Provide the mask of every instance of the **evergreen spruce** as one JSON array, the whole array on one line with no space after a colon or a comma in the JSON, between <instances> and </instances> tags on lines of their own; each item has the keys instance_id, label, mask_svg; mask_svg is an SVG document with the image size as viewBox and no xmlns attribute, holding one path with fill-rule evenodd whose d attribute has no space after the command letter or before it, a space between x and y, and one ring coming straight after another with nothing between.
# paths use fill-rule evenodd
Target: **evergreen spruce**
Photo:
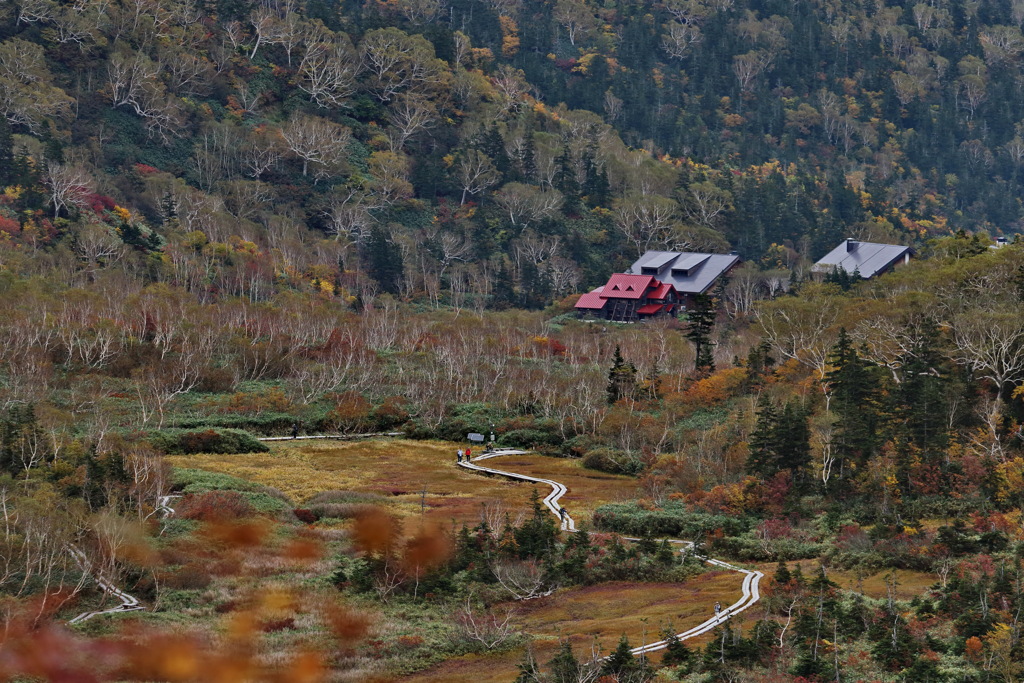
<instances>
[{"instance_id":1,"label":"evergreen spruce","mask_svg":"<svg viewBox=\"0 0 1024 683\"><path fill-rule=\"evenodd\" d=\"M689 665L693 659L693 653L677 635L674 628L670 624L667 630L661 633L662 639L666 642L666 646L662 659L662 664L666 666L682 666Z\"/></svg>"},{"instance_id":2,"label":"evergreen spruce","mask_svg":"<svg viewBox=\"0 0 1024 683\"><path fill-rule=\"evenodd\" d=\"M393 294L398 294L400 290L400 284L404 274L404 269L401 251L385 228L376 224L371 230L366 248L369 274L377 281L383 291Z\"/></svg>"},{"instance_id":3,"label":"evergreen spruce","mask_svg":"<svg viewBox=\"0 0 1024 683\"><path fill-rule=\"evenodd\" d=\"M773 578L776 586L783 586L789 583L792 577L787 565L784 561L780 560Z\"/></svg>"},{"instance_id":4,"label":"evergreen spruce","mask_svg":"<svg viewBox=\"0 0 1024 683\"><path fill-rule=\"evenodd\" d=\"M518 665L519 674L515 680L515 683L535 683L541 679L541 671L534 655L532 647L528 645L524 654L523 661Z\"/></svg>"},{"instance_id":5,"label":"evergreen spruce","mask_svg":"<svg viewBox=\"0 0 1024 683\"><path fill-rule=\"evenodd\" d=\"M625 361L621 353L620 348L617 344L613 358L613 363L608 376L608 384L607 391L609 404L613 404L623 398L631 397L635 391L637 370L633 364Z\"/></svg>"},{"instance_id":6,"label":"evergreen spruce","mask_svg":"<svg viewBox=\"0 0 1024 683\"><path fill-rule=\"evenodd\" d=\"M828 361L833 368L826 374L826 380L831 396L831 408L838 418L834 440L840 459L840 479L844 476L845 465L848 461L856 468L861 467L875 453L879 443L879 425L881 418L879 401L880 383L876 369L862 359L845 330L841 332Z\"/></svg>"},{"instance_id":7,"label":"evergreen spruce","mask_svg":"<svg viewBox=\"0 0 1024 683\"><path fill-rule=\"evenodd\" d=\"M14 155L14 142L10 126L5 117L0 116L0 190L11 184L13 177Z\"/></svg>"},{"instance_id":8,"label":"evergreen spruce","mask_svg":"<svg viewBox=\"0 0 1024 683\"><path fill-rule=\"evenodd\" d=\"M554 658L548 663L551 670L551 679L552 683L578 683L583 669L573 652L571 644L568 640L563 640L560 644L559 649Z\"/></svg>"},{"instance_id":9,"label":"evergreen spruce","mask_svg":"<svg viewBox=\"0 0 1024 683\"><path fill-rule=\"evenodd\" d=\"M711 331L714 325L717 313L714 300L711 296L704 294L696 294L694 298L693 306L687 310L687 316L688 326L686 336L695 346L695 372L699 375L709 374L714 371L713 346L711 340Z\"/></svg>"},{"instance_id":10,"label":"evergreen spruce","mask_svg":"<svg viewBox=\"0 0 1024 683\"><path fill-rule=\"evenodd\" d=\"M634 674L638 669L638 663L631 651L631 647L628 640L623 633L616 648L612 653L605 661L600 671L604 675L617 676L620 680Z\"/></svg>"}]
</instances>

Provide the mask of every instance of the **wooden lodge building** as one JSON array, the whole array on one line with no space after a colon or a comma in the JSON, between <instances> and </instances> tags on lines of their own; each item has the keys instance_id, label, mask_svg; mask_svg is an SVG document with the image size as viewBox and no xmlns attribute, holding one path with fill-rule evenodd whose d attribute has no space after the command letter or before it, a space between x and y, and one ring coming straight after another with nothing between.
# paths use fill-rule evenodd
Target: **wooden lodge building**
<instances>
[{"instance_id":1,"label":"wooden lodge building","mask_svg":"<svg viewBox=\"0 0 1024 683\"><path fill-rule=\"evenodd\" d=\"M642 256L624 273L614 273L606 284L582 296L574 307L581 316L600 318L611 321L633 322L655 317L666 316L676 317L680 309L684 310L692 304L694 295L707 293L717 281L736 266L740 259L735 253L726 255L678 252L648 251Z\"/></svg>"},{"instance_id":2,"label":"wooden lodge building","mask_svg":"<svg viewBox=\"0 0 1024 683\"><path fill-rule=\"evenodd\" d=\"M653 317L667 315L676 316L678 303L677 294L672 285L660 282L650 275L613 274L607 284L583 295L575 306L577 311L614 321L635 321Z\"/></svg>"}]
</instances>

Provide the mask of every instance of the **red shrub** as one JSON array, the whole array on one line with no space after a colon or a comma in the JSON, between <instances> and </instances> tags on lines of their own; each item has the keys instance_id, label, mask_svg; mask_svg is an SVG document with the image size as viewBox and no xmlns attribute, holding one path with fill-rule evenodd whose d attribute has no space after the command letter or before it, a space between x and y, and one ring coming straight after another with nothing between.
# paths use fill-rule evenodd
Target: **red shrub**
<instances>
[{"instance_id":1,"label":"red shrub","mask_svg":"<svg viewBox=\"0 0 1024 683\"><path fill-rule=\"evenodd\" d=\"M18 221L8 217L0 215L0 232L5 232L13 236L19 234L21 228Z\"/></svg>"},{"instance_id":2,"label":"red shrub","mask_svg":"<svg viewBox=\"0 0 1024 683\"><path fill-rule=\"evenodd\" d=\"M212 580L210 573L200 566L193 564L189 564L182 567L176 571L166 576L165 581L166 585L172 588L183 589L202 589L208 587Z\"/></svg>"},{"instance_id":3,"label":"red shrub","mask_svg":"<svg viewBox=\"0 0 1024 683\"><path fill-rule=\"evenodd\" d=\"M317 521L317 517L310 509L294 509L293 512L298 520L306 524L312 524Z\"/></svg>"},{"instance_id":4,"label":"red shrub","mask_svg":"<svg viewBox=\"0 0 1024 683\"><path fill-rule=\"evenodd\" d=\"M255 514L255 510L248 501L237 492L233 491L211 491L206 493L186 495L178 504L176 510L177 516L186 519L205 521L222 521L250 517Z\"/></svg>"},{"instance_id":5,"label":"red shrub","mask_svg":"<svg viewBox=\"0 0 1024 683\"><path fill-rule=\"evenodd\" d=\"M294 618L289 617L275 620L269 620L263 623L261 627L262 631L269 633L281 631L287 629L293 629L295 625L295 621Z\"/></svg>"}]
</instances>

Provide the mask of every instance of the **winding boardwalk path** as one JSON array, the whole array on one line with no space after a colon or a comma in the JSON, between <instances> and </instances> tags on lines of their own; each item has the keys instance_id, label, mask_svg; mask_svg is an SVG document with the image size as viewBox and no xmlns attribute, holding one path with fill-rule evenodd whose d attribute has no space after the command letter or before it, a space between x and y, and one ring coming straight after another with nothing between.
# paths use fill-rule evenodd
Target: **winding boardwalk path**
<instances>
[{"instance_id":1,"label":"winding boardwalk path","mask_svg":"<svg viewBox=\"0 0 1024 683\"><path fill-rule=\"evenodd\" d=\"M91 574L102 591L120 601L118 605L109 609L85 612L68 621L69 625L78 624L97 616L141 610L145 609L138 599L114 585L110 580L100 572L94 570L86 555L76 547L69 546L68 550L85 573ZM165 518L174 514L174 510L169 504L172 498L179 497L174 495L159 496L156 509Z\"/></svg>"},{"instance_id":2,"label":"winding boardwalk path","mask_svg":"<svg viewBox=\"0 0 1024 683\"><path fill-rule=\"evenodd\" d=\"M721 614L712 616L702 623L676 635L679 640L689 639L707 632L753 605L760 600L759 586L763 573L759 571L744 569L720 560L704 557L703 559L707 564L743 574L742 597L733 604L722 610ZM506 477L512 479L549 485L552 490L543 500L544 505L557 517L561 519L561 529L570 532L576 532L575 522L568 513L561 514L559 500L568 490L565 485L555 481L497 469L476 464L481 461L497 457L511 455L525 455L529 452L518 450L501 450L480 455L471 460L458 463L461 467L478 472ZM648 653L666 648L668 643L663 640L632 649L633 654ZM666 539L671 543L692 549L692 542L676 539ZM635 541L640 539L625 537L626 539Z\"/></svg>"}]
</instances>

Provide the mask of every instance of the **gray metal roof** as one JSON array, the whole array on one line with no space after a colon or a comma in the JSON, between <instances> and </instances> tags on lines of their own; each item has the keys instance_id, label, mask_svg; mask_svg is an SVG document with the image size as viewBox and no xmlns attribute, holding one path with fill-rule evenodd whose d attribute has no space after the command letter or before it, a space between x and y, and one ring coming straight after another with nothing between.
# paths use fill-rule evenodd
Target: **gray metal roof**
<instances>
[{"instance_id":1,"label":"gray metal roof","mask_svg":"<svg viewBox=\"0 0 1024 683\"><path fill-rule=\"evenodd\" d=\"M875 243L847 239L817 262L813 268L814 272L829 272L838 267L850 274L857 272L864 278L870 278L885 271L908 254L914 254L913 249L906 246Z\"/></svg>"},{"instance_id":2,"label":"gray metal roof","mask_svg":"<svg viewBox=\"0 0 1024 683\"><path fill-rule=\"evenodd\" d=\"M624 272L628 274L652 274L661 282L671 284L681 293L697 294L706 292L718 278L739 261L739 256L734 254L727 255L683 252L647 251ZM656 273L643 269L657 269ZM675 271L687 271L685 275Z\"/></svg>"},{"instance_id":3,"label":"gray metal roof","mask_svg":"<svg viewBox=\"0 0 1024 683\"><path fill-rule=\"evenodd\" d=\"M659 271L667 264L673 260L677 255L671 252L647 251L633 266L635 269L634 274L643 274L641 269L648 268L652 268Z\"/></svg>"}]
</instances>

